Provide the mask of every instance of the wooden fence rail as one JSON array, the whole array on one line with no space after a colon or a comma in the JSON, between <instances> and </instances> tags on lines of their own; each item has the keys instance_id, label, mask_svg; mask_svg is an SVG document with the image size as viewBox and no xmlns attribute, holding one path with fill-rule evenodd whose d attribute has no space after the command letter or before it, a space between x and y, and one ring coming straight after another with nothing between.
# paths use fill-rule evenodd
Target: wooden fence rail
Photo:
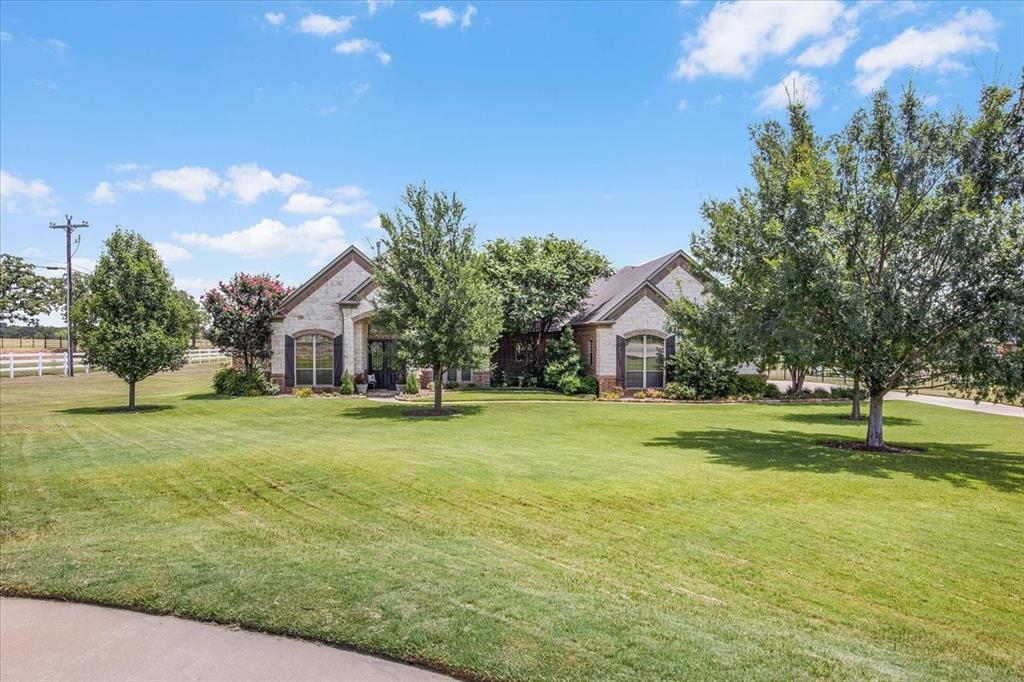
<instances>
[{"instance_id":1,"label":"wooden fence rail","mask_svg":"<svg viewBox=\"0 0 1024 682\"><path fill-rule=\"evenodd\" d=\"M0 376L9 379L19 376L52 374L67 376L67 353L40 352L34 353L25 353L3 352L0 356ZM187 365L211 362L230 360L230 355L219 349L191 349L187 351ZM93 371L103 371L102 368L91 366L87 364L83 353L74 353L76 372L89 373Z\"/></svg>"}]
</instances>

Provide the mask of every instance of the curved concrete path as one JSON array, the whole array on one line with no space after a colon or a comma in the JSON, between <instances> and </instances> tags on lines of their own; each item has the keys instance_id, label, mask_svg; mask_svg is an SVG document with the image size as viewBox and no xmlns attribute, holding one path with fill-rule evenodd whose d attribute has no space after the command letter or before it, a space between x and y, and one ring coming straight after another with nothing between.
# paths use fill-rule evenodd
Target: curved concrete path
<instances>
[{"instance_id":1,"label":"curved concrete path","mask_svg":"<svg viewBox=\"0 0 1024 682\"><path fill-rule=\"evenodd\" d=\"M885 400L901 400L957 409L1013 417L1024 418L1024 407L1014 405L985 402L976 403L972 400L943 396L937 396L922 394L907 394L902 391L891 391L885 396ZM805 381L803 386L812 390L819 388L831 390L831 384L817 382ZM791 384L788 380L774 380L770 382L775 384L783 391L787 390Z\"/></svg>"},{"instance_id":2,"label":"curved concrete path","mask_svg":"<svg viewBox=\"0 0 1024 682\"><path fill-rule=\"evenodd\" d=\"M45 600L4 598L0 600L0 681L11 682L42 680L119 681L123 680L224 681L340 680L366 682L439 682L454 679L416 667L314 643L200 623L169 616L155 616L104 607Z\"/></svg>"}]
</instances>

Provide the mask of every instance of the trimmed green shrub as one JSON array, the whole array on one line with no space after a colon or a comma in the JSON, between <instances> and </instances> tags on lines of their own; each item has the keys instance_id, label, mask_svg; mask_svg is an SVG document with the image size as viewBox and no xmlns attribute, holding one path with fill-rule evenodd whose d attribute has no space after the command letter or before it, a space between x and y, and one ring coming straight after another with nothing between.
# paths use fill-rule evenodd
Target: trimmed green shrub
<instances>
[{"instance_id":1,"label":"trimmed green shrub","mask_svg":"<svg viewBox=\"0 0 1024 682\"><path fill-rule=\"evenodd\" d=\"M355 392L354 381L346 369L343 373L341 380L338 387L338 392L344 395L351 395Z\"/></svg>"},{"instance_id":2,"label":"trimmed green shrub","mask_svg":"<svg viewBox=\"0 0 1024 682\"><path fill-rule=\"evenodd\" d=\"M860 393L863 399L863 391L857 391L855 392L853 388L847 387L834 386L830 395L834 398L853 400L855 393Z\"/></svg>"},{"instance_id":3,"label":"trimmed green shrub","mask_svg":"<svg viewBox=\"0 0 1024 682\"><path fill-rule=\"evenodd\" d=\"M715 358L707 347L699 346L689 339L677 343L676 353L667 360L668 375L672 381L684 384L694 389L697 399L718 399L730 395L738 375L730 364Z\"/></svg>"},{"instance_id":4,"label":"trimmed green shrub","mask_svg":"<svg viewBox=\"0 0 1024 682\"><path fill-rule=\"evenodd\" d=\"M832 396L831 392L827 389L820 387L814 389L812 393L814 397L819 398L829 398Z\"/></svg>"},{"instance_id":5,"label":"trimmed green shrub","mask_svg":"<svg viewBox=\"0 0 1024 682\"><path fill-rule=\"evenodd\" d=\"M692 400L696 399L696 391L691 387L678 382L669 382L665 387L662 393L663 398L674 400Z\"/></svg>"},{"instance_id":6,"label":"trimmed green shrub","mask_svg":"<svg viewBox=\"0 0 1024 682\"><path fill-rule=\"evenodd\" d=\"M580 388L579 393L597 396L599 392L599 384L596 378L589 376L585 376L580 379Z\"/></svg>"},{"instance_id":7,"label":"trimmed green shrub","mask_svg":"<svg viewBox=\"0 0 1024 682\"><path fill-rule=\"evenodd\" d=\"M763 375L751 374L738 374L733 383L732 395L747 395L760 397L766 394L768 384L767 380Z\"/></svg>"},{"instance_id":8,"label":"trimmed green shrub","mask_svg":"<svg viewBox=\"0 0 1024 682\"><path fill-rule=\"evenodd\" d=\"M455 390L459 388L458 382L452 381L448 381L443 384L444 389L449 390Z\"/></svg>"},{"instance_id":9,"label":"trimmed green shrub","mask_svg":"<svg viewBox=\"0 0 1024 682\"><path fill-rule=\"evenodd\" d=\"M235 396L254 396L271 395L277 393L278 389L262 369L254 368L248 371L238 369L229 366L220 369L214 374L213 381L214 390L218 395Z\"/></svg>"},{"instance_id":10,"label":"trimmed green shrub","mask_svg":"<svg viewBox=\"0 0 1024 682\"><path fill-rule=\"evenodd\" d=\"M778 399L781 397L782 393L778 386L773 383L767 382L765 386L762 394L764 398L771 399Z\"/></svg>"},{"instance_id":11,"label":"trimmed green shrub","mask_svg":"<svg viewBox=\"0 0 1024 682\"><path fill-rule=\"evenodd\" d=\"M418 394L420 390L419 379L416 372L409 370L407 373L405 385L405 394L414 395Z\"/></svg>"}]
</instances>

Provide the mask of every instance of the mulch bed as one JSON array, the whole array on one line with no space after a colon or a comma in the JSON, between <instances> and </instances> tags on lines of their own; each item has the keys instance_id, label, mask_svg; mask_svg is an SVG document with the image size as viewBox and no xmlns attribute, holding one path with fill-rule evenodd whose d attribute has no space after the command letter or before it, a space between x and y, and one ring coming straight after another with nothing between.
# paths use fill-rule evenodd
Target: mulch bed
<instances>
[{"instance_id":1,"label":"mulch bed","mask_svg":"<svg viewBox=\"0 0 1024 682\"><path fill-rule=\"evenodd\" d=\"M880 453L906 454L923 453L924 449L906 446L892 445L887 445L883 447L872 447L861 441L818 441L818 444L828 447L847 450L862 451Z\"/></svg>"}]
</instances>

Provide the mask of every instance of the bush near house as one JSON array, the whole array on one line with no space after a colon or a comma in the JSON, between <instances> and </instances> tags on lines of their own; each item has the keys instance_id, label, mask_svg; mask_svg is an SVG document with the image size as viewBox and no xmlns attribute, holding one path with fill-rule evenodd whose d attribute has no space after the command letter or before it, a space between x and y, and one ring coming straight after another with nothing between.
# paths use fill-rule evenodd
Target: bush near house
<instances>
[{"instance_id":1,"label":"bush near house","mask_svg":"<svg viewBox=\"0 0 1024 682\"><path fill-rule=\"evenodd\" d=\"M733 366L722 360L716 359L710 350L689 340L678 341L675 354L667 359L667 370L670 381L677 382L694 389L695 398L703 400L724 398L732 394L738 375Z\"/></svg>"},{"instance_id":2,"label":"bush near house","mask_svg":"<svg viewBox=\"0 0 1024 682\"><path fill-rule=\"evenodd\" d=\"M343 373L338 389L340 394L347 395L352 395L355 391L353 380L351 376L346 369Z\"/></svg>"},{"instance_id":3,"label":"bush near house","mask_svg":"<svg viewBox=\"0 0 1024 682\"><path fill-rule=\"evenodd\" d=\"M417 395L420 391L420 387L419 378L416 372L409 370L406 377L405 386L405 393L411 395Z\"/></svg>"},{"instance_id":4,"label":"bush near house","mask_svg":"<svg viewBox=\"0 0 1024 682\"><path fill-rule=\"evenodd\" d=\"M278 389L260 368L253 368L249 370L239 369L232 367L224 367L215 373L213 379L213 388L218 395L231 396L255 396L270 395L276 393Z\"/></svg>"}]
</instances>

